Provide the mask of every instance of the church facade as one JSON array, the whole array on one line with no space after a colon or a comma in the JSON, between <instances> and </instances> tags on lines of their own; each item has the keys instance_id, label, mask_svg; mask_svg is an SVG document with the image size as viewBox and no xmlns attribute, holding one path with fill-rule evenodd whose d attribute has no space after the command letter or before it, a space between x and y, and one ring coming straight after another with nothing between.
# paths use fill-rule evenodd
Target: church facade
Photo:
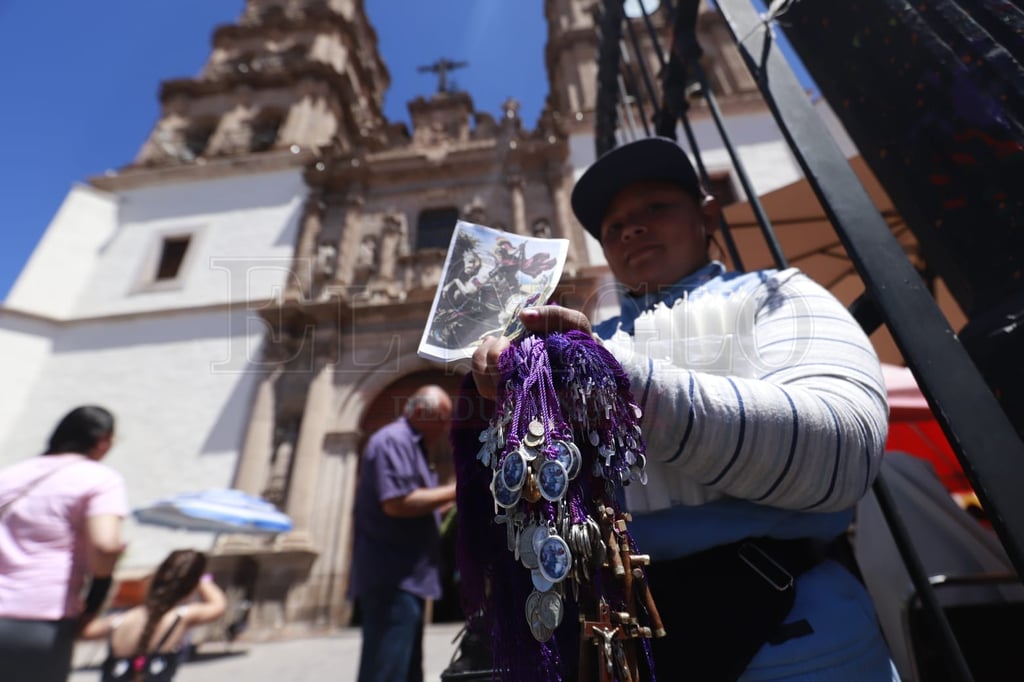
<instances>
[{"instance_id":1,"label":"church facade","mask_svg":"<svg viewBox=\"0 0 1024 682\"><path fill-rule=\"evenodd\" d=\"M164 81L160 94L162 114L133 162L72 189L0 310L0 362L11 386L0 399L0 465L38 453L55 421L75 404L104 404L118 416L118 443L106 461L125 474L134 507L180 492L229 486L262 496L292 516L294 531L274 537L204 535L128 524L129 547L118 573L125 581L144 574L175 546L211 547L219 580L235 601L251 601L250 636L275 637L346 625L353 615L345 596L351 552L351 510L362 442L374 429L395 417L404 398L425 381L456 391L461 370L428 362L416 354L456 218L521 234L568 238L571 252L555 299L597 317L616 303L599 247L574 219L568 204L573 181L593 160L597 80L594 0L544 0L549 98L537 122L522 121L514 98L500 104L499 116L478 110L469 93L444 88L408 103L411 127L386 121L381 109L390 78L361 0L249 0L238 22L215 29L209 59L198 77ZM716 14L702 11L700 32L717 92L758 193L783 186L801 177ZM696 105L693 118L709 172L727 196L743 198L709 116ZM452 475L445 453L434 453L442 476Z\"/></svg>"}]
</instances>

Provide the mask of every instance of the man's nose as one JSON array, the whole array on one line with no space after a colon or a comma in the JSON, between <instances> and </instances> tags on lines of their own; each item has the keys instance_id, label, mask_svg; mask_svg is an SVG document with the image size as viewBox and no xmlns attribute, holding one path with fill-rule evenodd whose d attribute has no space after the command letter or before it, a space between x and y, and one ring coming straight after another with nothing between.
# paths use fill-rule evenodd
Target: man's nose
<instances>
[{"instance_id":1,"label":"man's nose","mask_svg":"<svg viewBox=\"0 0 1024 682\"><path fill-rule=\"evenodd\" d=\"M646 226L641 222L635 219L630 219L624 227L621 234L622 241L628 241L647 231Z\"/></svg>"}]
</instances>

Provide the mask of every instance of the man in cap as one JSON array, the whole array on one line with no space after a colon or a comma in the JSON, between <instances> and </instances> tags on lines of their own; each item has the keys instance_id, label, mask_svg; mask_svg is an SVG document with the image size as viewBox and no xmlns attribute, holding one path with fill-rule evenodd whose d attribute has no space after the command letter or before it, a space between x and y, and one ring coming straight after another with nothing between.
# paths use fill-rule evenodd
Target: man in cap
<instances>
[{"instance_id":1,"label":"man in cap","mask_svg":"<svg viewBox=\"0 0 1024 682\"><path fill-rule=\"evenodd\" d=\"M633 516L629 529L641 551L652 556L647 579L669 634L653 641L656 674L663 680L890 680L894 672L867 593L852 572L830 556L844 538L856 505L877 474L887 432L887 403L879 361L866 335L840 302L797 269L730 272L710 254L720 213L715 199L704 190L685 152L672 139L646 138L620 146L599 158L576 183L571 200L574 213L588 233L598 240L620 289L621 314L592 328L630 376L633 395L644 412L642 426L646 442L648 484L625 487L625 505ZM523 326L537 334L592 327L583 313L553 305L522 311ZM473 356L473 375L481 394L494 398L499 380L498 359L509 341L490 337Z\"/></svg>"}]
</instances>

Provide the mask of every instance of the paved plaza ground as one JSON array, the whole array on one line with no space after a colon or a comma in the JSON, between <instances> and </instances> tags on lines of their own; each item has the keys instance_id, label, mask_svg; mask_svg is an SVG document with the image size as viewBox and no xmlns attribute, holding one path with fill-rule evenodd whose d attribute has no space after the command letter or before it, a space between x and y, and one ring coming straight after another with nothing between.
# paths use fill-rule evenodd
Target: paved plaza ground
<instances>
[{"instance_id":1,"label":"paved plaza ground","mask_svg":"<svg viewBox=\"0 0 1024 682\"><path fill-rule=\"evenodd\" d=\"M316 638L257 643L237 642L230 647L221 643L204 643L200 648L196 659L183 664L175 678L177 682L355 682L361 638L359 628L349 628L334 634ZM461 623L430 624L426 629L424 645L424 672L426 682L438 682L441 672L448 664L455 649L454 639L462 627ZM79 643L75 656L75 669L68 682L98 682L99 666L105 654L104 643Z\"/></svg>"}]
</instances>

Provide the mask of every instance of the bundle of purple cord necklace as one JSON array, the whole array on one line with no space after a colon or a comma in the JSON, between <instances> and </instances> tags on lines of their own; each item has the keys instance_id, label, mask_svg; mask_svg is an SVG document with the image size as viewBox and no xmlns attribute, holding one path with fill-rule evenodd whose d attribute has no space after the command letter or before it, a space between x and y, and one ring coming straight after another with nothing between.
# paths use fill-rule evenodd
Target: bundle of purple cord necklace
<instances>
[{"instance_id":1,"label":"bundle of purple cord necklace","mask_svg":"<svg viewBox=\"0 0 1024 682\"><path fill-rule=\"evenodd\" d=\"M648 557L639 554L626 525L630 516L621 509L622 486L646 482L645 445L640 426L641 410L633 399L628 378L615 358L587 333L572 331L544 336L528 335L514 340L500 358L501 383L494 412L479 438L478 466L487 467L495 516L488 530L505 534L503 556L477 557L474 563L487 573L489 619L494 647L495 677L504 681L573 679L638 680L638 656L643 655L650 680L653 676L649 638L663 633L643 572ZM480 543L482 552L496 544Z\"/></svg>"}]
</instances>

